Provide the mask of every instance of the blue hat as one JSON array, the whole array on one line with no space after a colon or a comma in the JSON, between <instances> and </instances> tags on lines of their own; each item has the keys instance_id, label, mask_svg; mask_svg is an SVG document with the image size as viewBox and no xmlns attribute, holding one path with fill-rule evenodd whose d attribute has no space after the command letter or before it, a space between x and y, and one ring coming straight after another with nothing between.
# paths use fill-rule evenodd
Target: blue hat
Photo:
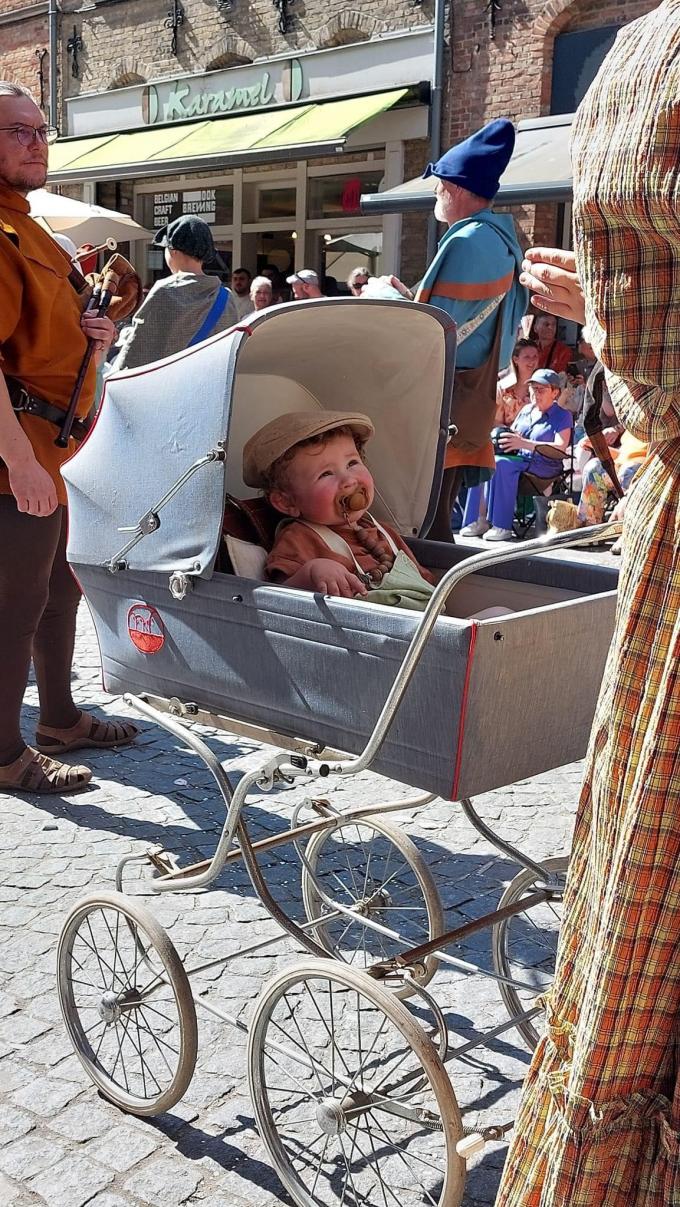
<instances>
[{"instance_id":1,"label":"blue hat","mask_svg":"<svg viewBox=\"0 0 680 1207\"><path fill-rule=\"evenodd\" d=\"M423 179L433 175L443 180L461 187L478 196L491 200L498 191L500 178L508 165L515 145L515 132L513 124L507 119L501 118L492 121L462 142L451 148L435 163L429 163L423 174Z\"/></svg>"},{"instance_id":2,"label":"blue hat","mask_svg":"<svg viewBox=\"0 0 680 1207\"><path fill-rule=\"evenodd\" d=\"M562 389L563 382L558 372L545 368L535 370L529 380L529 384L531 382L554 388Z\"/></svg>"}]
</instances>

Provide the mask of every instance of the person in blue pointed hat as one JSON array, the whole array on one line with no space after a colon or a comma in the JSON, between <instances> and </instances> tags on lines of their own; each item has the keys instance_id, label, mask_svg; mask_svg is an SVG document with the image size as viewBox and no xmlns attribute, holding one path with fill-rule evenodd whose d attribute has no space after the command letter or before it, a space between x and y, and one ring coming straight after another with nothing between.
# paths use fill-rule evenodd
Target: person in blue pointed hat
<instances>
[{"instance_id":1,"label":"person in blue pointed hat","mask_svg":"<svg viewBox=\"0 0 680 1207\"><path fill-rule=\"evenodd\" d=\"M458 341L451 422L458 428L447 448L442 486L437 510L427 538L452 542L451 511L462 486L474 487L490 479L495 465L490 433L494 423L498 368L509 364L519 324L528 307L528 293L519 280L522 256L511 215L494 213L491 204L514 149L515 131L511 121L500 117L447 151L437 162L426 167L424 177L436 176L435 217L448 226L434 257L414 295L393 277L392 282L415 301L433 304L446 311L457 323Z\"/></svg>"}]
</instances>

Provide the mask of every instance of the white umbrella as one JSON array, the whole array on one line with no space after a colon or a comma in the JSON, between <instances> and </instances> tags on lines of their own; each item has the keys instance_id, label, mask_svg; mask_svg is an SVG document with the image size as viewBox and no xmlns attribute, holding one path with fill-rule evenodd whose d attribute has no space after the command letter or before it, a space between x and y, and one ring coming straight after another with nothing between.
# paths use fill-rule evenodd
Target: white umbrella
<instances>
[{"instance_id":1,"label":"white umbrella","mask_svg":"<svg viewBox=\"0 0 680 1207\"><path fill-rule=\"evenodd\" d=\"M330 239L326 242L326 246L334 251L345 253L354 252L371 257L379 256L382 252L382 232L360 232Z\"/></svg>"},{"instance_id":2,"label":"white umbrella","mask_svg":"<svg viewBox=\"0 0 680 1207\"><path fill-rule=\"evenodd\" d=\"M37 189L27 194L32 216L55 233L67 233L79 247L86 243L96 245L100 244L110 237L120 242L152 237L151 233L123 213L94 204L86 203L42 189Z\"/></svg>"}]
</instances>

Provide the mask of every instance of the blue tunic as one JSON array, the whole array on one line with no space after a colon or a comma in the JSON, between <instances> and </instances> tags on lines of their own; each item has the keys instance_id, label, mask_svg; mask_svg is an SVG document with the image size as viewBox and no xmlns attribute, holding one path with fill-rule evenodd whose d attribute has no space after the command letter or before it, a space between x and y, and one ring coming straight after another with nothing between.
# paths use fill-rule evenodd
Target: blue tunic
<instances>
[{"instance_id":1,"label":"blue tunic","mask_svg":"<svg viewBox=\"0 0 680 1207\"><path fill-rule=\"evenodd\" d=\"M485 208L451 226L440 240L436 254L416 292L415 300L438 306L449 314L459 327L476 317L495 296L506 295L501 343L500 366L504 367L510 363L519 324L528 306L529 292L519 283L522 255L511 216ZM478 368L489 356L495 331L496 315L495 311L460 345L456 355L456 368Z\"/></svg>"}]
</instances>

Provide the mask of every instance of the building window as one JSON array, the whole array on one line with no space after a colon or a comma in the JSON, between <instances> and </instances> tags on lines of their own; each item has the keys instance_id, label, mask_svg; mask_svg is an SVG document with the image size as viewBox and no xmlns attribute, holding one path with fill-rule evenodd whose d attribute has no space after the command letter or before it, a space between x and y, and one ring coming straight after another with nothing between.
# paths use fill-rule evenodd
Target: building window
<instances>
[{"instance_id":1,"label":"building window","mask_svg":"<svg viewBox=\"0 0 680 1207\"><path fill-rule=\"evenodd\" d=\"M620 27L615 25L580 31L568 32L557 36L554 45L551 104L550 113L555 114L567 114L575 111L594 79L606 55L611 48Z\"/></svg>"},{"instance_id":2,"label":"building window","mask_svg":"<svg viewBox=\"0 0 680 1207\"><path fill-rule=\"evenodd\" d=\"M257 192L257 209L256 220L276 220L294 218L296 211L296 186L273 187L261 186Z\"/></svg>"},{"instance_id":3,"label":"building window","mask_svg":"<svg viewBox=\"0 0 680 1207\"><path fill-rule=\"evenodd\" d=\"M362 194L378 192L383 176L382 171L368 172L363 171L345 175L333 175L309 178L308 187L308 215L309 219L330 218L341 218L360 214L360 198Z\"/></svg>"}]
</instances>

